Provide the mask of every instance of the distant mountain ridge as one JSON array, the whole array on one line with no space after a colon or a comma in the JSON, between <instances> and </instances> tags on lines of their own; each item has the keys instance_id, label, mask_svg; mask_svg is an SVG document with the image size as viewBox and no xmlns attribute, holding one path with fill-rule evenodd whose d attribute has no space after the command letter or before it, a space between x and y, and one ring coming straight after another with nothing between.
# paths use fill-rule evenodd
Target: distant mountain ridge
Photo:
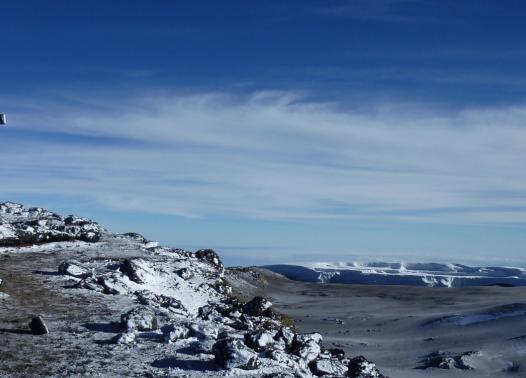
<instances>
[{"instance_id":1,"label":"distant mountain ridge","mask_svg":"<svg viewBox=\"0 0 526 378\"><path fill-rule=\"evenodd\" d=\"M494 285L511 286L526 286L526 269L513 267L475 267L459 264L425 263L405 263L371 262L369 263L316 263L294 264L281 264L262 266L265 268L294 280L312 282L355 284L398 285L437 287L461 287Z\"/></svg>"}]
</instances>

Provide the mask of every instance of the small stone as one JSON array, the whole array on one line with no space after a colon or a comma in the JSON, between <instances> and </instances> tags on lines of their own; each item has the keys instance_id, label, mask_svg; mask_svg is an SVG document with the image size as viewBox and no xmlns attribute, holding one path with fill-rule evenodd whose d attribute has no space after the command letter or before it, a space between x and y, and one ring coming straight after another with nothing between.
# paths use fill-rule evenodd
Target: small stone
<instances>
[{"instance_id":1,"label":"small stone","mask_svg":"<svg viewBox=\"0 0 526 378\"><path fill-rule=\"evenodd\" d=\"M31 322L29 323L29 327L33 335L43 335L49 333L49 331L44 321L41 316L37 316L32 318Z\"/></svg>"}]
</instances>

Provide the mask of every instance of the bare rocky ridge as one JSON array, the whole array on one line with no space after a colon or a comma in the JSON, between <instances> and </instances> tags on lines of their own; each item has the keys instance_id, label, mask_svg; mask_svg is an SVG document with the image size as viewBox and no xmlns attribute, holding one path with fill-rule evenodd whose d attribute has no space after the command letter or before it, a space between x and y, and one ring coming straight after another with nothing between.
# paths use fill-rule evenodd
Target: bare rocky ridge
<instances>
[{"instance_id":1,"label":"bare rocky ridge","mask_svg":"<svg viewBox=\"0 0 526 378\"><path fill-rule=\"evenodd\" d=\"M17 203L1 203L0 208L0 274L3 278L0 317L0 332L4 340L0 345L0 375L19 376L68 376L72 375L213 377L218 376L281 377L383 377L375 366L363 357L347 358L342 350L324 348L321 335L317 333L298 334L291 319L274 310L270 301L258 296L244 302L232 294L232 288L225 278L225 270L218 255L212 250L189 251L163 247L134 233L121 235L111 233L90 220L72 216L64 217L39 208L27 209ZM33 336L26 323L39 314L49 333L44 335Z\"/></svg>"}]
</instances>

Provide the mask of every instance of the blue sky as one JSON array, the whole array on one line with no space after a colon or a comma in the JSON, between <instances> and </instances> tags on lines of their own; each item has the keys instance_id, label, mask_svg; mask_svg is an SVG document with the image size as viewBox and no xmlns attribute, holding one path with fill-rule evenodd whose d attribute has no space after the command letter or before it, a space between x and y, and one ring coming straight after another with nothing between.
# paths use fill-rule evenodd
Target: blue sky
<instances>
[{"instance_id":1,"label":"blue sky","mask_svg":"<svg viewBox=\"0 0 526 378\"><path fill-rule=\"evenodd\" d=\"M299 260L402 259L522 263L526 241L526 126L526 27L522 19L526 6L521 1L356 1L111 1L55 2L25 1L2 3L2 42L0 110L8 114L10 125L0 131L0 198L90 216L116 232L134 230L169 245L191 248L210 247L217 249L230 265Z\"/></svg>"}]
</instances>

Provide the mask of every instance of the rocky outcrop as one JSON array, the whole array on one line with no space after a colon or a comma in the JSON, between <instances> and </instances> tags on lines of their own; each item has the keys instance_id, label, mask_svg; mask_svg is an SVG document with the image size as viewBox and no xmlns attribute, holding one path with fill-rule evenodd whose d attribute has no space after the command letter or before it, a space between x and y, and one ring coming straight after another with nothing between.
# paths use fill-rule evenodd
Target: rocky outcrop
<instances>
[{"instance_id":1,"label":"rocky outcrop","mask_svg":"<svg viewBox=\"0 0 526 378\"><path fill-rule=\"evenodd\" d=\"M193 360L217 364L218 376L250 374L254 376L312 377L312 376L382 378L373 364L364 359L348 359L342 350L326 350L323 346L322 336L318 333L298 334L290 320L273 309L270 300L258 296L245 303L231 295L232 289L224 278L224 267L217 253L209 248L192 253L181 249L166 248L147 240L139 234L112 234L91 221L71 216L65 218L42 209L25 209L20 205L9 203L0 205L0 243L5 246L23 246L28 243L36 244L74 240L87 242L102 241L93 248L85 249L83 254L61 262L56 268L62 279L72 284L65 285L68 295L76 293L86 298L97 295L97 302L103 299L125 304L121 314L114 314L112 321L116 333L103 342L118 350L147 352L164 359L191 353ZM110 259L97 251L102 246L119 250L118 257ZM39 318L33 321L35 329L46 324ZM60 253L59 245L55 251L52 246L46 249ZM68 253L77 247L68 245ZM86 250L94 250L90 255Z\"/></svg>"},{"instance_id":2,"label":"rocky outcrop","mask_svg":"<svg viewBox=\"0 0 526 378\"><path fill-rule=\"evenodd\" d=\"M54 242L73 241L81 241L93 243L99 241L104 229L96 223L84 218L75 217L71 215L64 217L41 208L30 208L26 209L22 205L10 202L0 203L0 246L8 247L10 246L14 247Z\"/></svg>"},{"instance_id":3,"label":"rocky outcrop","mask_svg":"<svg viewBox=\"0 0 526 378\"><path fill-rule=\"evenodd\" d=\"M416 369L422 369L424 370L429 368L450 369L471 370L475 369L471 365L471 359L475 356L479 355L479 352L474 351L470 351L459 353L453 353L442 351L436 351L426 355L421 359L420 364Z\"/></svg>"}]
</instances>

